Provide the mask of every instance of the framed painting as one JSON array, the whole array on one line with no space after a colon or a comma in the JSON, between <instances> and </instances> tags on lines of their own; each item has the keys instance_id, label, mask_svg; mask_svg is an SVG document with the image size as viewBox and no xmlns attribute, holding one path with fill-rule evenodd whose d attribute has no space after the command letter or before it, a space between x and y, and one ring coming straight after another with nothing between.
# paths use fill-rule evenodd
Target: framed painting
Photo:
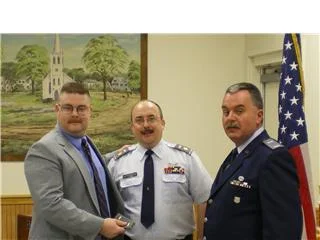
<instances>
[{"instance_id":1,"label":"framed painting","mask_svg":"<svg viewBox=\"0 0 320 240\"><path fill-rule=\"evenodd\" d=\"M88 128L87 133L94 141L101 153L106 153L119 148L124 144L130 144L135 142L130 129L130 114L132 106L141 99L147 99L147 34L1 34L1 41L1 157L1 161L23 161L27 152L31 145L56 126L56 115L54 111L54 105L62 85L67 82L74 81L81 82L89 89L92 100L93 111L91 121Z\"/></svg>"}]
</instances>

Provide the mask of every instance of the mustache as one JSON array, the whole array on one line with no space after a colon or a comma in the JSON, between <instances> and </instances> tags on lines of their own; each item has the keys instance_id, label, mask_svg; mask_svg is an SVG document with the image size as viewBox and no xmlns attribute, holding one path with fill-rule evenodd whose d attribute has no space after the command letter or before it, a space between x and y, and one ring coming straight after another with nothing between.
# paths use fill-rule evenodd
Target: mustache
<instances>
[{"instance_id":1,"label":"mustache","mask_svg":"<svg viewBox=\"0 0 320 240\"><path fill-rule=\"evenodd\" d=\"M151 129L147 128L145 129L140 133L145 134L149 134L155 132Z\"/></svg>"},{"instance_id":2,"label":"mustache","mask_svg":"<svg viewBox=\"0 0 320 240\"><path fill-rule=\"evenodd\" d=\"M71 119L73 120L69 120L68 123L79 123L83 122L79 119Z\"/></svg>"},{"instance_id":3,"label":"mustache","mask_svg":"<svg viewBox=\"0 0 320 240\"><path fill-rule=\"evenodd\" d=\"M235 122L230 122L226 124L225 127L226 129L231 128L240 128L238 124Z\"/></svg>"}]
</instances>

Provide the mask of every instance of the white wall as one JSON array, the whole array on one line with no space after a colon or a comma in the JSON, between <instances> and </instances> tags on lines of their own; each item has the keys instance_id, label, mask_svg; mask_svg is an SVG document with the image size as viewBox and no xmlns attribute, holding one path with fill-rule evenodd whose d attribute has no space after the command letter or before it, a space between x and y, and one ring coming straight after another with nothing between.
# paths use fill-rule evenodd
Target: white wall
<instances>
[{"instance_id":1,"label":"white wall","mask_svg":"<svg viewBox=\"0 0 320 240\"><path fill-rule=\"evenodd\" d=\"M148 43L148 96L159 103L163 109L166 125L164 136L167 140L189 146L196 151L213 177L227 154L233 146L230 140L225 136L221 122L221 101L225 90L230 84L251 79L254 83L259 84L258 80L248 71L249 57L269 52L275 52L282 48L283 35L247 35L205 34L201 35L185 34L149 34ZM302 50L304 64L306 89L306 113L309 133L310 153L312 157L314 180L315 185L319 185L319 95L320 90L319 83L320 54L319 52L320 40L319 36L304 36L302 46L306 45ZM2 184L1 194L29 194L26 184L23 171L23 162L14 163L8 162L1 162L2 172L1 176Z\"/></svg>"},{"instance_id":2,"label":"white wall","mask_svg":"<svg viewBox=\"0 0 320 240\"><path fill-rule=\"evenodd\" d=\"M148 41L148 78L149 80L148 97L156 101L162 106L166 123L166 128L164 136L167 140L185 145L194 149L198 154L211 174L215 176L218 168L233 145L229 139L225 136L222 126L221 119L221 103L224 92L227 87L234 82L246 80L246 70L244 58L245 54L245 40L244 35L160 35L150 34Z\"/></svg>"},{"instance_id":3,"label":"white wall","mask_svg":"<svg viewBox=\"0 0 320 240\"><path fill-rule=\"evenodd\" d=\"M1 162L1 173L0 186L2 186L1 192L0 193L4 195L17 195L30 194L27 184L25 179L23 162Z\"/></svg>"}]
</instances>

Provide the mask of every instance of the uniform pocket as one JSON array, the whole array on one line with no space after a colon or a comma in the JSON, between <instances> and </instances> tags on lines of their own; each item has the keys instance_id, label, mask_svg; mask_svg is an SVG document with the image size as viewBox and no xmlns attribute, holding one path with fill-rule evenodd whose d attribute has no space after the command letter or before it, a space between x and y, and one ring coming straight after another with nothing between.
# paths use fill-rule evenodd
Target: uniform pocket
<instances>
[{"instance_id":1,"label":"uniform pocket","mask_svg":"<svg viewBox=\"0 0 320 240\"><path fill-rule=\"evenodd\" d=\"M137 201L137 199L141 199L142 179L142 177L136 176L136 177L121 179L120 178L119 185L120 189L120 193L123 199L127 204L131 206L135 206L139 205L139 201Z\"/></svg>"},{"instance_id":2,"label":"uniform pocket","mask_svg":"<svg viewBox=\"0 0 320 240\"><path fill-rule=\"evenodd\" d=\"M142 181L142 177L141 177L135 176L137 177L127 178L120 179L120 187L121 189L124 188L135 186L141 185Z\"/></svg>"},{"instance_id":3,"label":"uniform pocket","mask_svg":"<svg viewBox=\"0 0 320 240\"><path fill-rule=\"evenodd\" d=\"M187 201L189 201L188 187L187 180L186 176L183 174L165 174L162 176L163 186L163 190L162 188L164 202L171 204L176 204L181 203Z\"/></svg>"},{"instance_id":4,"label":"uniform pocket","mask_svg":"<svg viewBox=\"0 0 320 240\"><path fill-rule=\"evenodd\" d=\"M183 174L164 174L162 179L163 179L164 182L171 183L185 183L186 181L186 176Z\"/></svg>"}]
</instances>

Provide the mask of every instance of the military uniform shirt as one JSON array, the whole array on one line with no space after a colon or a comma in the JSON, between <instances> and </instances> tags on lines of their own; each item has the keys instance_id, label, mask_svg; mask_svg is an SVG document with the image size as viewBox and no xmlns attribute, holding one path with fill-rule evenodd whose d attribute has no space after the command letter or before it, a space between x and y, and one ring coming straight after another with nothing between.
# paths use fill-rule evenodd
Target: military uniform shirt
<instances>
[{"instance_id":1,"label":"military uniform shirt","mask_svg":"<svg viewBox=\"0 0 320 240\"><path fill-rule=\"evenodd\" d=\"M126 234L133 239L163 240L180 239L193 232L194 228L193 211L193 203L204 203L208 198L213 180L201 162L196 153L187 148L181 149L177 149L177 145L161 140L159 144L151 150L155 153L152 156L154 162L155 194L155 222L147 229L140 223L144 165L146 149L139 145L133 145L129 147L128 152L118 158L116 157L111 160L108 166L112 176L116 182L125 204L125 215L135 222L135 226L130 230L126 231Z\"/></svg>"}]
</instances>

